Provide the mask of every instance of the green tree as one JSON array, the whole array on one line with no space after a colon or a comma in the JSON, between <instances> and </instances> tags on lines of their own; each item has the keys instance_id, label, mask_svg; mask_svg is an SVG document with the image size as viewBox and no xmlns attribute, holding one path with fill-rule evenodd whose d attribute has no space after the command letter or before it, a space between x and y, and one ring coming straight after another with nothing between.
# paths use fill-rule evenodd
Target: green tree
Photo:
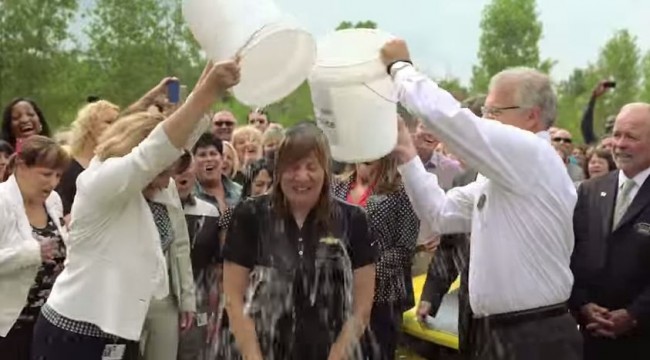
<instances>
[{"instance_id":1,"label":"green tree","mask_svg":"<svg viewBox=\"0 0 650 360\"><path fill-rule=\"evenodd\" d=\"M650 103L650 51L648 51L644 57L642 63L643 85L640 96L640 100L645 102Z\"/></svg>"},{"instance_id":2,"label":"green tree","mask_svg":"<svg viewBox=\"0 0 650 360\"><path fill-rule=\"evenodd\" d=\"M94 7L88 10L88 15L90 22L86 30L90 43L87 60L94 70L92 76L88 81L88 90L99 94L108 99L121 105L127 105L136 99L166 76L176 76L191 87L200 73L202 66L198 46L191 38L182 18L180 7L180 0L140 0L136 1L120 0L97 0Z\"/></svg>"},{"instance_id":3,"label":"green tree","mask_svg":"<svg viewBox=\"0 0 650 360\"><path fill-rule=\"evenodd\" d=\"M542 25L537 16L535 0L494 0L484 8L480 25L482 33L481 34L478 54L479 64L474 66L471 84L473 92L485 92L491 77L506 68L516 66L526 66L540 69L548 73L554 64L551 60L541 60L538 45L542 35Z\"/></svg>"},{"instance_id":4,"label":"green tree","mask_svg":"<svg viewBox=\"0 0 650 360\"><path fill-rule=\"evenodd\" d=\"M339 24L336 29L336 30L340 30L354 28L363 28L376 29L378 24L370 20L365 20L367 21L360 21L355 24L352 22L348 21L344 21Z\"/></svg>"},{"instance_id":5,"label":"green tree","mask_svg":"<svg viewBox=\"0 0 650 360\"><path fill-rule=\"evenodd\" d=\"M616 88L602 100L602 109L605 115L604 117L618 113L622 106L638 99L642 74L640 69L641 57L636 36L631 35L627 30L619 30L607 42L601 50L599 56L597 64L598 69L598 73L601 78L610 78L616 81Z\"/></svg>"},{"instance_id":6,"label":"green tree","mask_svg":"<svg viewBox=\"0 0 650 360\"><path fill-rule=\"evenodd\" d=\"M581 118L590 98L593 89L599 81L599 77L597 69L594 65L590 65L583 69L575 69L567 79L560 82L557 87L558 105L558 114L556 124L559 127L565 128L577 137L581 133L580 126ZM595 119L599 119L602 111L600 106L596 107Z\"/></svg>"},{"instance_id":7,"label":"green tree","mask_svg":"<svg viewBox=\"0 0 650 360\"><path fill-rule=\"evenodd\" d=\"M0 56L0 102L4 105L12 98L22 96L33 97L43 109L46 119L53 128L61 122L65 107L72 101L70 93L66 91L70 86L59 75L67 72L63 67L75 63L75 54L69 48L75 45L69 34L68 28L77 8L77 0L5 0L0 3L0 48L3 52Z\"/></svg>"},{"instance_id":8,"label":"green tree","mask_svg":"<svg viewBox=\"0 0 650 360\"><path fill-rule=\"evenodd\" d=\"M435 80L438 86L446 90L455 97L458 101L462 101L469 96L469 91L461 82L459 78L453 77L448 77Z\"/></svg>"}]
</instances>

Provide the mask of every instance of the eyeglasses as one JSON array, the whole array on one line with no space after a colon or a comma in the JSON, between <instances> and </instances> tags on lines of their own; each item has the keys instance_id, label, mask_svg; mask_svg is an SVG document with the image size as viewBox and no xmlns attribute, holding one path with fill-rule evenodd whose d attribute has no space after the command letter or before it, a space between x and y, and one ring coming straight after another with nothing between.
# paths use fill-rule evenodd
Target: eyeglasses
<instances>
[{"instance_id":1,"label":"eyeglasses","mask_svg":"<svg viewBox=\"0 0 650 360\"><path fill-rule=\"evenodd\" d=\"M494 107L482 106L481 109L482 114L495 117L500 116L503 112L507 110L519 109L522 107L518 106L498 107Z\"/></svg>"},{"instance_id":2,"label":"eyeglasses","mask_svg":"<svg viewBox=\"0 0 650 360\"><path fill-rule=\"evenodd\" d=\"M572 143L572 139L568 138L556 137L552 139L555 142L560 142L569 144Z\"/></svg>"},{"instance_id":3,"label":"eyeglasses","mask_svg":"<svg viewBox=\"0 0 650 360\"><path fill-rule=\"evenodd\" d=\"M234 126L234 122L228 121L214 121L214 123L213 124L218 127L230 127Z\"/></svg>"}]
</instances>

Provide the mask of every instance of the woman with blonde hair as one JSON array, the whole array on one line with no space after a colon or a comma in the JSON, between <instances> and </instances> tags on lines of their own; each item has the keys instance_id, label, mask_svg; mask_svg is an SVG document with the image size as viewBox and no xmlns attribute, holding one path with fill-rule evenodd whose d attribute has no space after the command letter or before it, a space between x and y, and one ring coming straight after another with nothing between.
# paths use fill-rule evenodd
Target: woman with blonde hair
<instances>
[{"instance_id":1,"label":"woman with blonde hair","mask_svg":"<svg viewBox=\"0 0 650 360\"><path fill-rule=\"evenodd\" d=\"M149 202L167 196L176 189L169 189L173 166L183 153L209 125L204 115L218 98L239 81L239 67L236 62L226 61L206 68L192 94L184 104L168 118L145 112L141 112L120 118L103 134L95 151L96 155L77 181L78 188L73 211L66 266L54 286L47 302L43 307L34 332L33 357L51 360L77 359L98 360L103 358L122 359L126 345L139 339L152 301L165 299L170 293L166 261L163 248L169 243L171 228L169 216L159 207L152 206ZM189 300L187 310L194 311L195 303ZM191 323L193 319L183 317L181 325Z\"/></svg>"},{"instance_id":2,"label":"woman with blonde hair","mask_svg":"<svg viewBox=\"0 0 650 360\"><path fill-rule=\"evenodd\" d=\"M239 158L235 149L231 143L223 140L223 153L222 172L227 178L234 179L236 175L240 172L240 165Z\"/></svg>"},{"instance_id":3,"label":"woman with blonde hair","mask_svg":"<svg viewBox=\"0 0 650 360\"><path fill-rule=\"evenodd\" d=\"M262 132L252 125L245 125L234 130L232 138L232 143L236 151L239 158L241 169L245 171L246 167L262 157L262 140L263 136Z\"/></svg>"},{"instance_id":4,"label":"woman with blonde hair","mask_svg":"<svg viewBox=\"0 0 650 360\"><path fill-rule=\"evenodd\" d=\"M101 136L104 132L117 118L119 114L119 107L105 100L99 100L95 102L87 104L79 110L76 118L72 124L69 134L70 141L69 147L72 160L69 166L66 170L56 190L61 197L64 208L64 215L69 216L76 191L76 182L77 178L88 166L91 160L94 156L95 149Z\"/></svg>"},{"instance_id":5,"label":"woman with blonde hair","mask_svg":"<svg viewBox=\"0 0 650 360\"><path fill-rule=\"evenodd\" d=\"M24 140L20 152L14 155L15 170L8 180L0 185L0 307L3 311L0 315L0 353L3 359L22 360L32 360L30 352L33 330L41 309L41 305L45 302L54 283L63 268L66 252L64 243L66 231L61 220L63 215L61 201L54 189L69 160L68 154L54 140L38 135L34 135Z\"/></svg>"}]
</instances>

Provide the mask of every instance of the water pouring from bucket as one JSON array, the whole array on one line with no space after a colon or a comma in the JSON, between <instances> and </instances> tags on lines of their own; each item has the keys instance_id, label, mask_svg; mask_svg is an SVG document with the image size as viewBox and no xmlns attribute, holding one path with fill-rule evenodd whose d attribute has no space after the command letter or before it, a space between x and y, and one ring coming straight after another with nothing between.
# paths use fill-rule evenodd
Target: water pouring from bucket
<instances>
[{"instance_id":1,"label":"water pouring from bucket","mask_svg":"<svg viewBox=\"0 0 650 360\"><path fill-rule=\"evenodd\" d=\"M272 0L185 0L183 7L183 14L194 36L208 57L216 62L240 56L241 82L233 88L233 94L241 102L252 107L263 107L278 101L290 94L308 77L316 58L316 44L311 34L298 26L294 20L280 10Z\"/></svg>"},{"instance_id":2,"label":"water pouring from bucket","mask_svg":"<svg viewBox=\"0 0 650 360\"><path fill-rule=\"evenodd\" d=\"M328 138L333 159L341 162L356 163L376 160L390 153L396 145L398 132L397 111L393 82L379 56L381 47L394 36L374 29L345 29L330 34L318 42L318 55L315 66L309 80L317 123Z\"/></svg>"}]
</instances>

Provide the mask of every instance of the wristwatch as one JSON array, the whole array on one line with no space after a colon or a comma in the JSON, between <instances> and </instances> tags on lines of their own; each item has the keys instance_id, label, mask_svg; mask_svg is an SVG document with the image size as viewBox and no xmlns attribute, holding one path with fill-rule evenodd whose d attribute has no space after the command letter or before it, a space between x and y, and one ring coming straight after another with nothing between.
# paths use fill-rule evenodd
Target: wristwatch
<instances>
[{"instance_id":1,"label":"wristwatch","mask_svg":"<svg viewBox=\"0 0 650 360\"><path fill-rule=\"evenodd\" d=\"M392 63L388 65L387 70L388 74L392 77L394 77L397 73L398 72L406 67L411 66L412 66L412 62L408 60L400 60Z\"/></svg>"}]
</instances>

